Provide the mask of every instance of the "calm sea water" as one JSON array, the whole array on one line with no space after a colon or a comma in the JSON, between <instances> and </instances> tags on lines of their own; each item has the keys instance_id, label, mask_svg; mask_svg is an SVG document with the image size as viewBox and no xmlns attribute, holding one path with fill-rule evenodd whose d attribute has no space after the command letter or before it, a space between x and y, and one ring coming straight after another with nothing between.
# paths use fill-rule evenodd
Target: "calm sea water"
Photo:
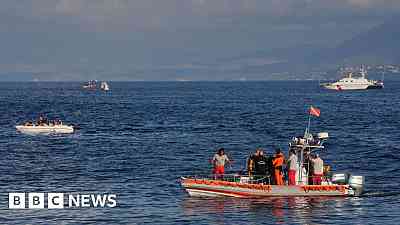
<instances>
[{"instance_id":1,"label":"calm sea water","mask_svg":"<svg viewBox=\"0 0 400 225\"><path fill-rule=\"evenodd\" d=\"M133 82L129 83L110 83L112 91L107 93L81 90L79 83L0 83L0 209L0 224L224 224L400 224L400 156L400 82L388 82L384 90L341 92L320 90L316 82ZM257 147L263 147L269 154L277 145L287 149L287 142L292 136L302 134L307 122L307 107L312 104L321 109L321 117L312 120L312 131L329 131L330 137L328 149L320 155L336 171L347 171L366 176L366 193L363 197L341 198L299 198L237 199L230 198L208 199L190 198L179 185L179 177L186 174L207 173L211 170L208 161L217 147L224 147L231 158L236 161L230 170L235 171L244 169L246 156ZM89 208L46 210L8 210L8 192L116 193L118 204L117 208ZM81 128L75 134L66 136L30 136L17 133L14 126L28 119L34 119L40 112L51 118L60 118Z\"/></svg>"}]
</instances>

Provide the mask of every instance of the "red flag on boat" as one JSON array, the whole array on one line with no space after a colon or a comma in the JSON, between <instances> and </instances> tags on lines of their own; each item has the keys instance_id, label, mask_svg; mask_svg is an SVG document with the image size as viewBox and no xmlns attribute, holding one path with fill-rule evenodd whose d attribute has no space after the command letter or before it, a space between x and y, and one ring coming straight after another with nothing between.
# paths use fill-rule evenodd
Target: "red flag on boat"
<instances>
[{"instance_id":1,"label":"red flag on boat","mask_svg":"<svg viewBox=\"0 0 400 225\"><path fill-rule=\"evenodd\" d=\"M310 106L310 110L309 111L310 115L312 115L318 117L320 116L320 109L316 108L312 106Z\"/></svg>"}]
</instances>

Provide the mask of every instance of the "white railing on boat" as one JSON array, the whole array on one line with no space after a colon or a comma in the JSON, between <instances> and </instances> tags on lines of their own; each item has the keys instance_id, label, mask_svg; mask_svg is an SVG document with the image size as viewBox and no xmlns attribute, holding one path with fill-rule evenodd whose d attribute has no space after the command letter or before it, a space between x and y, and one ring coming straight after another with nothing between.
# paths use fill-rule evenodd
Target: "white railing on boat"
<instances>
[{"instance_id":1,"label":"white railing on boat","mask_svg":"<svg viewBox=\"0 0 400 225\"><path fill-rule=\"evenodd\" d=\"M206 175L197 175L183 176L180 178L185 179L207 180L227 181L230 182L236 182L254 184L258 184L262 183L267 184L273 184L272 179L274 179L270 176L256 175L252 176L236 174L210 174ZM331 176L322 176L321 179L322 183L332 183L331 178ZM312 179L317 176L307 176L307 181L313 180Z\"/></svg>"}]
</instances>

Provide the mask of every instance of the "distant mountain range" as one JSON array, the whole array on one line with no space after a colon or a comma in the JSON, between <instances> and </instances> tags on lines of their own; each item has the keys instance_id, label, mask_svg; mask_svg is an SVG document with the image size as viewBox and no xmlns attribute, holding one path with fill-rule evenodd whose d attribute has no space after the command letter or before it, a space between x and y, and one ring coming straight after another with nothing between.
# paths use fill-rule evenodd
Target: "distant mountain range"
<instances>
[{"instance_id":1,"label":"distant mountain range","mask_svg":"<svg viewBox=\"0 0 400 225\"><path fill-rule=\"evenodd\" d=\"M363 63L366 64L400 64L400 28L399 26L400 16L397 17L394 17L388 21L368 31L355 36L352 39L345 41L334 49L325 50L319 55L314 55L319 59L326 63L359 64Z\"/></svg>"},{"instance_id":2,"label":"distant mountain range","mask_svg":"<svg viewBox=\"0 0 400 225\"><path fill-rule=\"evenodd\" d=\"M241 56L244 57L276 58L277 63L255 67L250 65L244 72L259 72L264 71L264 74L291 72L293 75L290 79L295 78L306 79L312 71L322 71L327 72L324 76L327 78L332 78L332 74L337 72L337 69L342 66L360 65L363 64L369 65L390 64L400 64L400 25L399 27L400 16L397 16L365 32L359 34L350 39L343 42L333 47L325 48L318 46L307 45L291 48L257 52L252 56ZM304 76L298 75L303 73Z\"/></svg>"},{"instance_id":3,"label":"distant mountain range","mask_svg":"<svg viewBox=\"0 0 400 225\"><path fill-rule=\"evenodd\" d=\"M96 79L103 80L190 80L196 76L203 80L254 80L275 79L279 80L296 79L333 79L339 76L338 71L339 67L361 65L400 64L400 15L399 15L365 32L359 34L339 44L321 42L276 49L261 49L256 52L250 52L235 56L209 61L197 61L192 64L167 67L144 69L134 69L120 72L110 71L93 71L89 69L82 71L67 71L61 76L59 71L51 72L14 72L0 71L0 81L56 80L60 78L66 80ZM395 76L400 78L398 72Z\"/></svg>"}]
</instances>

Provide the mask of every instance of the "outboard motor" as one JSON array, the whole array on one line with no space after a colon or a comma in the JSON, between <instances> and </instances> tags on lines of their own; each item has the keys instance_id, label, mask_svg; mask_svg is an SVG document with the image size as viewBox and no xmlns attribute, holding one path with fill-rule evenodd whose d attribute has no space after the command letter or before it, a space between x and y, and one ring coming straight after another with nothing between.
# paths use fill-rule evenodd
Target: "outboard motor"
<instances>
[{"instance_id":1,"label":"outboard motor","mask_svg":"<svg viewBox=\"0 0 400 225\"><path fill-rule=\"evenodd\" d=\"M354 191L354 195L356 196L360 196L362 194L363 190L363 186L365 181L363 176L355 176L351 175L349 179L349 185Z\"/></svg>"},{"instance_id":2,"label":"outboard motor","mask_svg":"<svg viewBox=\"0 0 400 225\"><path fill-rule=\"evenodd\" d=\"M348 179L349 175L345 173L340 173L342 174L333 174L332 179L332 183L337 184L343 185L348 184Z\"/></svg>"},{"instance_id":3,"label":"outboard motor","mask_svg":"<svg viewBox=\"0 0 400 225\"><path fill-rule=\"evenodd\" d=\"M329 136L328 132L321 132L317 134L317 137L320 139L328 139L329 137Z\"/></svg>"}]
</instances>

